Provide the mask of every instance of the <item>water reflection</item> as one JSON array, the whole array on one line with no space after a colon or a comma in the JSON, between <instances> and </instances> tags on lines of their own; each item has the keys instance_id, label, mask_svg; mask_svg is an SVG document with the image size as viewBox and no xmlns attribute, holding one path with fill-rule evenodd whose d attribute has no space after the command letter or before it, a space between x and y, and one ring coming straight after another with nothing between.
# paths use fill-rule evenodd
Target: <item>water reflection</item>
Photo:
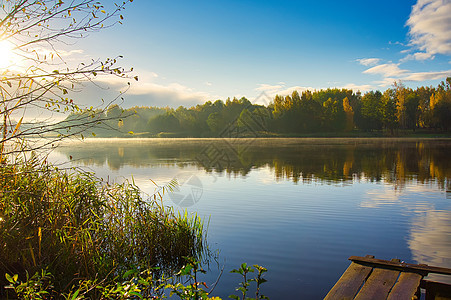
<instances>
[{"instance_id":1,"label":"water reflection","mask_svg":"<svg viewBox=\"0 0 451 300\"><path fill-rule=\"evenodd\" d=\"M430 210L424 212L413 220L408 243L411 250L413 259L422 263L430 265L451 268L451 211L435 210ZM451 279L447 276L431 274L428 279L443 282L451 283Z\"/></svg>"},{"instance_id":2,"label":"water reflection","mask_svg":"<svg viewBox=\"0 0 451 300\"><path fill-rule=\"evenodd\" d=\"M232 140L220 139L213 140L191 139L144 139L140 140L120 139L90 140L76 146L66 145L56 150L84 165L108 166L112 170L118 170L126 165L134 167L175 166L182 169L188 166L195 166L208 172L245 176L255 168L268 167L273 171L276 180L290 180L296 183L303 182L320 181L330 183L366 180L373 182L390 182L397 188L404 188L406 181L414 180L420 183L436 182L442 190L450 191L451 163L450 157L451 141L445 140L379 139L247 139Z\"/></svg>"},{"instance_id":3,"label":"water reflection","mask_svg":"<svg viewBox=\"0 0 451 300\"><path fill-rule=\"evenodd\" d=\"M132 176L144 191L151 192L156 186L148 179L153 179L162 184L183 173L188 176L186 182L194 175L202 182L186 186L188 192L182 189L176 192L181 196L170 203L198 200L193 188L202 190L202 200L190 207L201 215L211 217L209 235L213 244L218 244L230 267L234 268L244 261L269 266L272 276L266 289L277 298L321 299L347 266L346 257L371 254L383 259L398 257L407 261L451 268L451 210L449 198L451 171L451 140L337 139L294 139L220 140L184 139L124 140L113 139L108 140L89 140L82 143L68 143L57 149L53 155L63 161L71 160L73 165L87 165L101 176ZM227 297L226 292L234 289L236 280L224 274L217 294ZM286 297L280 296L282 286ZM218 274L213 274L212 283Z\"/></svg>"},{"instance_id":4,"label":"water reflection","mask_svg":"<svg viewBox=\"0 0 451 300\"><path fill-rule=\"evenodd\" d=\"M429 201L431 197L441 199L437 196L444 193L427 185L418 184L416 185L410 185L406 188L402 190L393 189L388 186L383 189L378 189L368 190L365 197L361 203L361 207L378 209L391 205L404 212L405 215L411 216L408 236L406 237L408 246L412 253L412 260L418 263L449 268L451 268L451 207L447 200L439 201ZM432 274L427 278L430 280L451 283L451 277L442 275Z\"/></svg>"}]
</instances>

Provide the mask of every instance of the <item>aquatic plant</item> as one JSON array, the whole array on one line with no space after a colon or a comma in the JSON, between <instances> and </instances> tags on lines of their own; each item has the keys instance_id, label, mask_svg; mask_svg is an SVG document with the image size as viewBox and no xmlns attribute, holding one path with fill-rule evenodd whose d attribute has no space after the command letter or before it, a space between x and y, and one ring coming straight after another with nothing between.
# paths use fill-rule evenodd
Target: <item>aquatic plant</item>
<instances>
[{"instance_id":1,"label":"aquatic plant","mask_svg":"<svg viewBox=\"0 0 451 300\"><path fill-rule=\"evenodd\" d=\"M245 263L242 263L240 267L231 271L231 273L236 273L241 275L243 279L239 286L236 290L240 292L242 297L241 298L243 300L249 300L256 299L254 300L263 299L270 299L266 296L260 293L260 288L261 284L265 283L267 280L263 278L263 274L267 272L267 269L261 266L257 265L252 266L259 272L255 278L248 278L248 274L254 272L253 268ZM249 292L249 288L253 281L256 283L255 298L246 297L248 292ZM239 300L240 297L236 295L230 295L229 298Z\"/></svg>"},{"instance_id":2,"label":"aquatic plant","mask_svg":"<svg viewBox=\"0 0 451 300\"><path fill-rule=\"evenodd\" d=\"M16 157L4 162L0 167L0 242L0 294L5 292L2 288L11 281L5 281L4 273L17 274L17 280L44 270L52 275L55 291L62 292L67 291L78 280L101 280L106 283L113 282L118 275L134 269L140 271L152 269L160 276L174 273L184 265L186 257L200 258L205 248L205 234L202 220L196 215L191 216L186 213L176 213L170 208L164 207L157 197L146 199L141 191L131 182L116 184L103 181L91 173L73 169L62 171L34 155L27 158Z\"/></svg>"}]
</instances>

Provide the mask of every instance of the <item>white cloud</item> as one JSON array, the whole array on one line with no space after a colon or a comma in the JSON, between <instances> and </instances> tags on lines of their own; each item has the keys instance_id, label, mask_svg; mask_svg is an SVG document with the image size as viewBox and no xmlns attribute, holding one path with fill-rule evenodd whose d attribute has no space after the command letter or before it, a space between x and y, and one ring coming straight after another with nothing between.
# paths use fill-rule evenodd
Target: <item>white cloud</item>
<instances>
[{"instance_id":1,"label":"white cloud","mask_svg":"<svg viewBox=\"0 0 451 300\"><path fill-rule=\"evenodd\" d=\"M357 59L358 62L362 65L367 66L371 66L376 65L382 60L378 58L365 58L363 59Z\"/></svg>"},{"instance_id":2,"label":"white cloud","mask_svg":"<svg viewBox=\"0 0 451 300\"><path fill-rule=\"evenodd\" d=\"M399 64L390 63L388 64L384 64L378 65L368 69L363 72L365 74L377 75L381 75L383 79L373 82L381 87L389 86L393 84L393 82L401 80L402 81L413 81L417 82L442 79L446 77L451 76L451 70L439 71L415 72L399 68ZM372 88L368 85L367 87Z\"/></svg>"},{"instance_id":3,"label":"white cloud","mask_svg":"<svg viewBox=\"0 0 451 300\"><path fill-rule=\"evenodd\" d=\"M265 92L268 93L276 93L280 90L284 88L285 84L286 83L280 83L275 85L265 84L258 84L258 87L254 90L259 91Z\"/></svg>"},{"instance_id":4,"label":"white cloud","mask_svg":"<svg viewBox=\"0 0 451 300\"><path fill-rule=\"evenodd\" d=\"M310 90L314 90L314 87L294 86L286 87L286 84L283 82L279 82L279 83L275 85L265 84L259 84L259 86L254 90L258 91L263 92L270 97L273 97L278 94L279 95L287 95L291 94L295 90L302 94L303 91Z\"/></svg>"},{"instance_id":5,"label":"white cloud","mask_svg":"<svg viewBox=\"0 0 451 300\"><path fill-rule=\"evenodd\" d=\"M399 64L389 63L388 64L384 64L378 65L364 71L363 73L368 74L379 74L384 76L385 77L395 76L396 77L400 76L406 73L408 71L399 68Z\"/></svg>"},{"instance_id":6,"label":"white cloud","mask_svg":"<svg viewBox=\"0 0 451 300\"><path fill-rule=\"evenodd\" d=\"M402 78L402 80L409 81L421 81L432 80L443 79L443 78L451 76L451 70L447 70L449 71L429 72L421 72L411 73L408 75Z\"/></svg>"},{"instance_id":7,"label":"white cloud","mask_svg":"<svg viewBox=\"0 0 451 300\"><path fill-rule=\"evenodd\" d=\"M158 84L150 82L145 83L133 84L127 94L134 95L145 95L158 94L162 95L165 94L167 95L172 94L181 100L191 99L195 98L203 102L209 100L210 97L209 94L202 92L198 92L193 89L178 83L171 83L167 85Z\"/></svg>"},{"instance_id":8,"label":"white cloud","mask_svg":"<svg viewBox=\"0 0 451 300\"><path fill-rule=\"evenodd\" d=\"M291 95L294 90L301 94L303 92L308 90L313 91L318 90L314 87L296 86L291 86L287 87L284 82L280 82L274 85L268 84L259 84L255 90L261 92L262 94L256 98L263 97L271 97L271 102L275 95L280 95L282 96ZM352 83L337 85L333 88L346 89L350 89L354 91L367 91L371 90L375 87L367 84L363 85L359 85ZM260 100L259 104L268 104L265 102L261 102Z\"/></svg>"},{"instance_id":9,"label":"white cloud","mask_svg":"<svg viewBox=\"0 0 451 300\"><path fill-rule=\"evenodd\" d=\"M393 83L398 81L401 79L397 78L390 77L386 77L381 80L373 82L376 84L380 87L386 87L392 85L393 85Z\"/></svg>"},{"instance_id":10,"label":"white cloud","mask_svg":"<svg viewBox=\"0 0 451 300\"><path fill-rule=\"evenodd\" d=\"M351 83L349 84L347 84L341 87L342 88L346 89L350 89L354 91L359 91L363 92L365 91L369 91L375 88L374 87L374 86L368 84L362 85L358 85Z\"/></svg>"},{"instance_id":11,"label":"white cloud","mask_svg":"<svg viewBox=\"0 0 451 300\"><path fill-rule=\"evenodd\" d=\"M401 62L404 62L410 60L416 60L421 61L428 60L432 60L436 57L433 54L424 52L415 52L417 53L410 54L401 60Z\"/></svg>"},{"instance_id":12,"label":"white cloud","mask_svg":"<svg viewBox=\"0 0 451 300\"><path fill-rule=\"evenodd\" d=\"M177 107L181 105L186 106L191 106L205 102L209 100L215 99L215 97L205 92L199 91L176 82L168 83L155 82L160 79L159 75L153 72L145 71L137 71L132 73L139 76L139 81L137 82L131 78L128 81L121 78L109 76L97 76L96 81L116 91L123 90L127 85L127 81L131 83L131 84L124 96L126 103L122 106L127 107L137 105L160 106L166 106Z\"/></svg>"},{"instance_id":13,"label":"white cloud","mask_svg":"<svg viewBox=\"0 0 451 300\"><path fill-rule=\"evenodd\" d=\"M409 58L423 59L429 55L429 58L436 54L440 54L451 55L451 0L419 0L413 7L409 18L406 24L409 28L410 44L423 52L418 55L414 55Z\"/></svg>"}]
</instances>

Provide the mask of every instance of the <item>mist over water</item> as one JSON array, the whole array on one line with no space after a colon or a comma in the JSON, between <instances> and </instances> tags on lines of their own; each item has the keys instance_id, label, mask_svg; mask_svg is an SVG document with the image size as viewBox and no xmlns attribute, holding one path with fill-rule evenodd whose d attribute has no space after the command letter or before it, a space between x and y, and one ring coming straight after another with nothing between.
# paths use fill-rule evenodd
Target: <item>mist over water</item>
<instances>
[{"instance_id":1,"label":"mist over water","mask_svg":"<svg viewBox=\"0 0 451 300\"><path fill-rule=\"evenodd\" d=\"M238 275L228 273L243 262L262 265L269 269L266 278L270 281L262 286L263 293L274 299L290 298L322 299L348 266L347 258L352 255L373 255L382 259L399 258L407 262L427 264L451 268L451 159L451 140L385 139L94 139L83 142L64 143L51 154L48 160L66 166L78 166L111 181L132 180L149 195L158 189L153 182L161 186L176 177L181 185L173 194L165 196L165 204L197 213L208 222L208 242L211 249L217 251L217 258L210 263L210 271L204 279L209 285L215 282L223 266L224 272L213 294L226 298L233 293L240 279Z\"/></svg>"}]
</instances>

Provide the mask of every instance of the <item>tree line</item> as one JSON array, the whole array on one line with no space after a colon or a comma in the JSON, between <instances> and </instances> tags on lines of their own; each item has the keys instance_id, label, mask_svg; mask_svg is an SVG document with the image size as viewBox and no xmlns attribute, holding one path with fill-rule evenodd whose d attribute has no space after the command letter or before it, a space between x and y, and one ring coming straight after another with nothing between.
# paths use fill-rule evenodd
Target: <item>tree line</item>
<instances>
[{"instance_id":1,"label":"tree line","mask_svg":"<svg viewBox=\"0 0 451 300\"><path fill-rule=\"evenodd\" d=\"M95 134L108 137L132 134L140 136L187 137L221 137L278 135L343 132L359 131L364 132L381 131L389 135L396 135L397 129L406 130L428 129L447 133L451 128L451 76L436 87L419 87L415 89L406 87L401 83L397 83L383 92L376 90L364 94L348 89L331 88L312 91L308 90L302 92L294 91L288 96L276 95L267 106L251 103L247 98L210 101L188 108L181 106L177 108L144 106L125 109L116 104L109 107L106 111L100 112L98 118L109 120L93 130ZM75 113L68 117L67 121L76 120L80 116Z\"/></svg>"}]
</instances>

